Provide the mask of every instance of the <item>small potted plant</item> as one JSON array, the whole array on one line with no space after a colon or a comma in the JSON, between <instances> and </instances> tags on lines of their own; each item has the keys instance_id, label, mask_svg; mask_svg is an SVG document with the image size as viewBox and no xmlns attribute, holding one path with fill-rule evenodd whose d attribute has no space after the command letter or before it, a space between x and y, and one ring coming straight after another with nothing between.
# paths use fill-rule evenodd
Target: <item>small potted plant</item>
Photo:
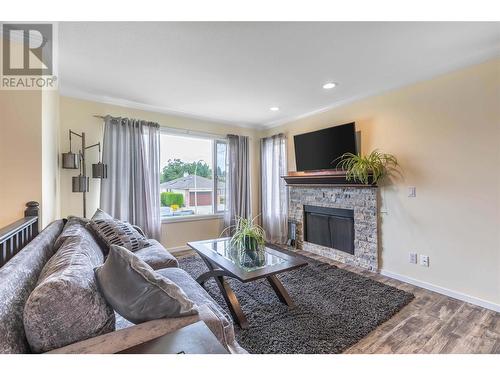
<instances>
[{"instance_id":1,"label":"small potted plant","mask_svg":"<svg viewBox=\"0 0 500 375\"><path fill-rule=\"evenodd\" d=\"M237 217L235 225L225 228L223 232L233 233L230 243L232 247L241 250L255 252L261 249L265 243L265 234L264 229L255 222L257 218L256 216L252 219L248 218Z\"/></svg>"},{"instance_id":2,"label":"small potted plant","mask_svg":"<svg viewBox=\"0 0 500 375\"><path fill-rule=\"evenodd\" d=\"M349 181L359 182L365 184L375 184L380 180L398 168L399 165L395 156L391 154L382 153L377 150L373 150L370 154L363 156L359 154L345 153L340 158L341 160L337 163L337 167L339 167L346 171L346 180Z\"/></svg>"}]
</instances>

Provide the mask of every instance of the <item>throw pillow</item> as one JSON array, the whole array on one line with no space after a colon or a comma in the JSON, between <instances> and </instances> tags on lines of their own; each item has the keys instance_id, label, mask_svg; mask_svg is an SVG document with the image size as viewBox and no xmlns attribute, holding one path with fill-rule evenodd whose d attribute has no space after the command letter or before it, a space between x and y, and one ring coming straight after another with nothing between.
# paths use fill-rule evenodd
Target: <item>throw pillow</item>
<instances>
[{"instance_id":1,"label":"throw pillow","mask_svg":"<svg viewBox=\"0 0 500 375\"><path fill-rule=\"evenodd\" d=\"M109 304L123 317L133 323L139 323L155 319L176 317L195 314L198 312L196 306L186 295L179 286L167 278L155 272L152 268L130 251L120 246L112 245L108 257L103 265L94 269L98 285Z\"/></svg>"},{"instance_id":2,"label":"throw pillow","mask_svg":"<svg viewBox=\"0 0 500 375\"><path fill-rule=\"evenodd\" d=\"M104 211L99 208L98 207L96 211L94 214L91 219L91 220L104 219L113 219L113 217Z\"/></svg>"},{"instance_id":3,"label":"throw pillow","mask_svg":"<svg viewBox=\"0 0 500 375\"><path fill-rule=\"evenodd\" d=\"M113 245L122 246L131 251L136 251L148 246L149 246L148 240L134 228L131 224L111 218L106 218L102 219L101 218L91 220L88 225L100 240L107 246L108 250Z\"/></svg>"},{"instance_id":4,"label":"throw pillow","mask_svg":"<svg viewBox=\"0 0 500 375\"><path fill-rule=\"evenodd\" d=\"M73 216L68 216L64 227L61 233L54 243L54 251L57 251L68 237L81 236L88 230L85 226L89 223L89 219Z\"/></svg>"},{"instance_id":5,"label":"throw pillow","mask_svg":"<svg viewBox=\"0 0 500 375\"><path fill-rule=\"evenodd\" d=\"M114 312L98 289L93 269L97 266L102 265L103 259L102 253L90 239L82 236L74 236L66 239L59 250L46 264L41 273L37 285L30 295L24 307L24 330L31 350L36 353L49 351L69 344L113 331L115 326L115 319Z\"/></svg>"}]
</instances>

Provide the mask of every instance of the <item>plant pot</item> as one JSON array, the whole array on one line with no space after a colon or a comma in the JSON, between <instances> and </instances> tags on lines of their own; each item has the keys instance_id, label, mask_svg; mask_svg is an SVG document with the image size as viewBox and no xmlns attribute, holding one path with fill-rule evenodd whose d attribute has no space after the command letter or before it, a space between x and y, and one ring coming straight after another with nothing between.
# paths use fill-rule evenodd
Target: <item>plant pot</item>
<instances>
[{"instance_id":1,"label":"plant pot","mask_svg":"<svg viewBox=\"0 0 500 375\"><path fill-rule=\"evenodd\" d=\"M256 250L258 251L247 251L247 261L251 267L260 267L264 265L266 260L264 251Z\"/></svg>"},{"instance_id":2,"label":"plant pot","mask_svg":"<svg viewBox=\"0 0 500 375\"><path fill-rule=\"evenodd\" d=\"M235 263L242 267L251 269L256 267L260 267L264 265L266 261L265 251L261 250L256 250L234 249L235 253L233 256Z\"/></svg>"},{"instance_id":3,"label":"plant pot","mask_svg":"<svg viewBox=\"0 0 500 375\"><path fill-rule=\"evenodd\" d=\"M244 239L244 249L247 251L258 251L259 249L259 245L256 239L252 237L246 236Z\"/></svg>"}]
</instances>

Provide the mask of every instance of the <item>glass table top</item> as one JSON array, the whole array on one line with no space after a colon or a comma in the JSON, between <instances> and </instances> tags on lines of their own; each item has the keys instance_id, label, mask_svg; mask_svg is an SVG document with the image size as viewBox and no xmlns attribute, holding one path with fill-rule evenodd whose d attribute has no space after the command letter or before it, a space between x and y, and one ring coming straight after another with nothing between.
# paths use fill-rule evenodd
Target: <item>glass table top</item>
<instances>
[{"instance_id":1,"label":"glass table top","mask_svg":"<svg viewBox=\"0 0 500 375\"><path fill-rule=\"evenodd\" d=\"M267 267L278 265L287 262L287 260L277 255L267 251L265 247L263 250L255 252L240 250L231 246L229 239L222 239L205 243L206 247L220 255L234 264L241 269L248 272L258 270Z\"/></svg>"}]
</instances>

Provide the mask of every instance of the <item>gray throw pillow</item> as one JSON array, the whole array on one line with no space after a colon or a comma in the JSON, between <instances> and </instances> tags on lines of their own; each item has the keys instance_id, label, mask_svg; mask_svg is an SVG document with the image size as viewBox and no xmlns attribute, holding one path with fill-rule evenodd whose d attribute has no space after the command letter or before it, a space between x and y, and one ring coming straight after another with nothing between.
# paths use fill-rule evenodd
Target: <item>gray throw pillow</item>
<instances>
[{"instance_id":1,"label":"gray throw pillow","mask_svg":"<svg viewBox=\"0 0 500 375\"><path fill-rule=\"evenodd\" d=\"M126 319L136 324L155 319L192 315L198 312L196 305L191 301L177 284L155 272L152 268L130 251L123 247L112 245L108 257L103 265L94 269L98 285L102 293L113 309Z\"/></svg>"},{"instance_id":2,"label":"gray throw pillow","mask_svg":"<svg viewBox=\"0 0 500 375\"><path fill-rule=\"evenodd\" d=\"M113 219L113 217L104 211L99 208L98 207L96 211L94 214L91 219L91 220L104 219Z\"/></svg>"},{"instance_id":3,"label":"gray throw pillow","mask_svg":"<svg viewBox=\"0 0 500 375\"><path fill-rule=\"evenodd\" d=\"M150 245L147 239L140 233L129 223L120 221L110 217L99 216L97 219L92 218L88 225L89 227L101 241L105 244L108 249L113 245L122 246L131 251L136 251L141 249Z\"/></svg>"},{"instance_id":4,"label":"gray throw pillow","mask_svg":"<svg viewBox=\"0 0 500 375\"><path fill-rule=\"evenodd\" d=\"M24 307L24 314L23 321L25 334L32 351L36 353L44 352L113 331L115 327L115 319L114 312L98 289L93 268L102 265L104 259L102 252L92 240L90 235L68 237L54 256L46 263L39 277L37 286L31 293Z\"/></svg>"},{"instance_id":5,"label":"gray throw pillow","mask_svg":"<svg viewBox=\"0 0 500 375\"><path fill-rule=\"evenodd\" d=\"M54 244L54 251L57 251L68 237L82 236L84 232L89 230L86 227L89 222L89 219L73 216L68 216L67 220L63 229L61 233L57 239Z\"/></svg>"}]
</instances>

